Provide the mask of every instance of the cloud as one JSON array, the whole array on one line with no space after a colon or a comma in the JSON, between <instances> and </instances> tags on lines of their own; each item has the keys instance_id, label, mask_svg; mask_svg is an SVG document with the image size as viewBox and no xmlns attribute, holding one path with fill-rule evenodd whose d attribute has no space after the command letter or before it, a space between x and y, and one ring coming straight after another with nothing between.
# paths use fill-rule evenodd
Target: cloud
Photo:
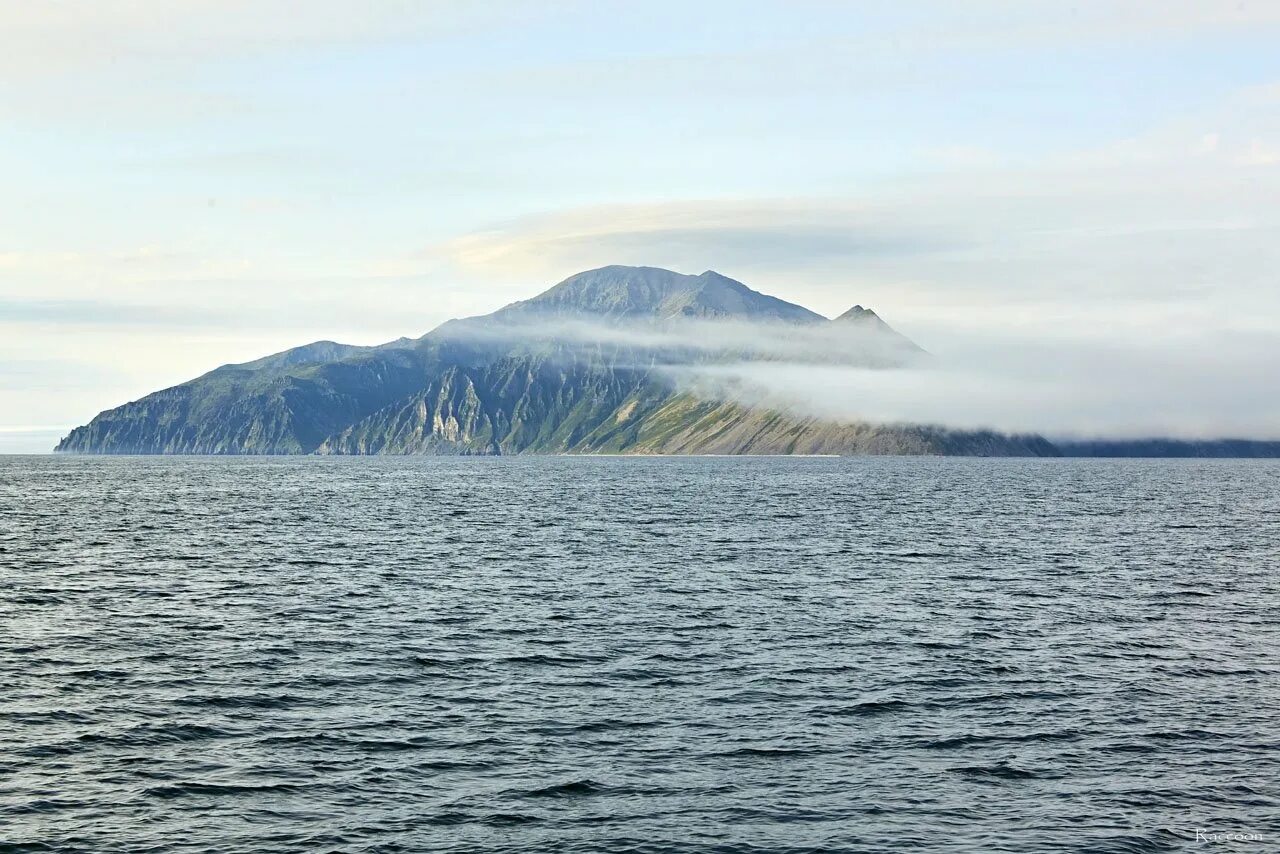
<instances>
[{"instance_id":1,"label":"cloud","mask_svg":"<svg viewBox=\"0 0 1280 854\"><path fill-rule=\"evenodd\" d=\"M649 265L696 271L711 268L829 314L858 302L876 307L892 319L933 321L945 311L964 324L964 313L995 314L1010 306L1044 306L1052 312L1083 303L1092 305L1095 323L1109 323L1111 313L1147 312L1192 298L1203 302L1211 323L1231 305L1280 314L1271 276L1280 263L1280 218L1271 201L1280 182L1261 179L1250 185L1213 177L1173 176L1144 174L1088 175L986 175L968 182L940 181L932 186L904 186L899 193L868 197L859 204L824 199L727 202L689 202L591 209L529 218L445 243L432 250L467 276L551 282L580 270L616 263Z\"/></svg>"},{"instance_id":2,"label":"cloud","mask_svg":"<svg viewBox=\"0 0 1280 854\"><path fill-rule=\"evenodd\" d=\"M604 348L619 348L612 356L636 367L670 376L680 387L698 397L725 400L834 422L921 423L954 428L1038 433L1060 438L1280 438L1280 396L1275 395L1272 375L1280 337L1274 329L1231 334L1189 326L1166 329L1160 342L1082 332L1045 336L990 332L953 338L947 353L929 356L907 348L900 340L870 328L834 323L798 325L684 318L661 322L588 322L578 319L544 318L506 323L464 323L446 327L452 335L509 346L521 341L542 351L547 342L597 355Z\"/></svg>"},{"instance_id":3,"label":"cloud","mask_svg":"<svg viewBox=\"0 0 1280 854\"><path fill-rule=\"evenodd\" d=\"M0 389L26 392L43 390L56 382L62 391L81 391L95 388L119 379L118 375L99 364L82 362L66 359L17 359L11 358L0 361Z\"/></svg>"},{"instance_id":4,"label":"cloud","mask_svg":"<svg viewBox=\"0 0 1280 854\"><path fill-rule=\"evenodd\" d=\"M1272 364L1280 345L1280 336L1249 340L1214 335L1157 350L1116 342L1062 347L1050 342L1004 342L994 354L987 340L976 351L933 361L930 366L898 370L873 370L835 365L745 362L690 368L684 373L690 388L701 394L830 420L936 424L954 428L1040 433L1052 437L1141 438L1145 437L1280 439L1280 398L1273 394Z\"/></svg>"},{"instance_id":5,"label":"cloud","mask_svg":"<svg viewBox=\"0 0 1280 854\"><path fill-rule=\"evenodd\" d=\"M799 326L788 322L756 322L725 318L709 319L674 317L655 322L616 321L606 322L567 316L520 316L514 320L479 318L447 324L438 331L456 340L542 347L552 345L595 352L601 347L619 347L642 366L737 358L816 365L835 364L880 367L910 365L929 360L927 355L911 342L875 321L816 322Z\"/></svg>"},{"instance_id":6,"label":"cloud","mask_svg":"<svg viewBox=\"0 0 1280 854\"><path fill-rule=\"evenodd\" d=\"M584 269L609 263L644 264L689 269L719 265L794 267L857 256L912 255L955 248L956 240L935 229L878 223L874 208L819 200L743 200L607 206L524 218L495 229L446 242L432 250L464 268L508 274L541 274L553 269Z\"/></svg>"},{"instance_id":7,"label":"cloud","mask_svg":"<svg viewBox=\"0 0 1280 854\"><path fill-rule=\"evenodd\" d=\"M310 45L348 45L394 39L438 37L485 23L522 18L521 4L510 2L458 4L434 0L424 2L351 4L337 0L310 0L303 9L290 0L103 0L91 3L17 3L0 5L0 45L0 68L11 74L48 75L144 62L197 60L284 51Z\"/></svg>"},{"instance_id":8,"label":"cloud","mask_svg":"<svg viewBox=\"0 0 1280 854\"><path fill-rule=\"evenodd\" d=\"M1237 156L1237 162L1247 166L1274 166L1280 164L1280 145L1270 145L1259 139L1253 139L1249 141L1247 150Z\"/></svg>"},{"instance_id":9,"label":"cloud","mask_svg":"<svg viewBox=\"0 0 1280 854\"><path fill-rule=\"evenodd\" d=\"M224 311L219 313L206 311L197 313L178 305L140 305L98 300L69 300L47 301L34 300L30 301L0 301L0 315L6 325L30 324L93 325L116 327L161 326L168 328L233 326L243 321L239 312Z\"/></svg>"},{"instance_id":10,"label":"cloud","mask_svg":"<svg viewBox=\"0 0 1280 854\"><path fill-rule=\"evenodd\" d=\"M1046 324L1081 305L1092 306L1093 324L1127 326L1198 303L1201 322L1225 328L1259 317L1280 317L1280 293L1274 286L1274 270L1280 267L1280 168L1280 102L1275 84L1242 89L1210 108L1117 143L1058 153L1035 162L985 164L981 157L945 173L922 172L831 196L691 199L584 207L526 216L431 246L424 255L475 279L553 281L577 271L617 263L719 271L830 314L859 301L907 325L935 333L944 319L966 327L986 317L1001 323L1012 307L1023 306L1021 322Z\"/></svg>"},{"instance_id":11,"label":"cloud","mask_svg":"<svg viewBox=\"0 0 1280 854\"><path fill-rule=\"evenodd\" d=\"M962 14L955 14L957 7L942 2L933 6L945 20L935 28L920 28L957 43L996 49L1046 45L1126 43L1155 39L1174 39L1191 35L1204 38L1223 33L1262 31L1280 25L1280 8L1268 0L1110 0L1104 3L1062 3L1051 0L983 0L965 4Z\"/></svg>"},{"instance_id":12,"label":"cloud","mask_svg":"<svg viewBox=\"0 0 1280 854\"><path fill-rule=\"evenodd\" d=\"M70 432L71 427L20 427L0 427L0 454L43 454L51 452L61 438Z\"/></svg>"},{"instance_id":13,"label":"cloud","mask_svg":"<svg viewBox=\"0 0 1280 854\"><path fill-rule=\"evenodd\" d=\"M546 17L587 20L595 26L649 17L581 2L529 3L499 0L462 4L436 0L353 4L339 0L310 0L303 15L292 0L100 0L92 3L11 3L0 6L1 68L10 73L47 74L154 59L198 59L286 50L299 46L410 42L492 29L511 28ZM852 17L863 25L869 46L890 37L898 47L980 46L1005 50L1047 43L1096 42L1257 30L1280 24L1280 11L1270 0L1117 0L1097 4L1020 0L986 0L959 7L943 0L924 0L903 5L897 15L878 15L859 8ZM834 0L800 3L806 14L796 14L797 3L762 3L765 20L770 12L812 23L799 31L818 37L830 32L823 22L854 11ZM683 22L693 30L711 26L741 36L753 33L750 15L728 16L737 5L710 3L702 9L683 9Z\"/></svg>"},{"instance_id":14,"label":"cloud","mask_svg":"<svg viewBox=\"0 0 1280 854\"><path fill-rule=\"evenodd\" d=\"M450 317L473 313L479 307L497 308L504 296L482 286L466 292L442 286L435 271L372 259L325 256L301 257L281 250L220 254L189 241L128 247L30 251L0 250L0 327L65 326L129 329L220 330L291 330L294 336L309 330L321 338L343 332L371 344L402 335L417 336Z\"/></svg>"}]
</instances>

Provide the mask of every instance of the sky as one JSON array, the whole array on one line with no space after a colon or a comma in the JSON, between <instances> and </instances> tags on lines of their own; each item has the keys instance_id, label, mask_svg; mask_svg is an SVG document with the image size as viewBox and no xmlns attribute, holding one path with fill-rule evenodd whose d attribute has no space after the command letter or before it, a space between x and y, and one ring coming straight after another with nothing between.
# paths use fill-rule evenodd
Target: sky
<instances>
[{"instance_id":1,"label":"sky","mask_svg":"<svg viewBox=\"0 0 1280 854\"><path fill-rule=\"evenodd\" d=\"M963 366L1002 365L1069 375L1074 388L1125 377L1123 388L1161 389L1142 428L1182 434L1224 430L1280 438L1273 366L1280 356L1280 2L1254 0L875 2L391 2L162 0L0 3L0 452L41 451L98 412L219 366L320 339L375 344L527 297L580 270L615 263L717 271L830 316L863 303L939 357ZM1213 392L1217 397L1189 418L1186 399Z\"/></svg>"}]
</instances>

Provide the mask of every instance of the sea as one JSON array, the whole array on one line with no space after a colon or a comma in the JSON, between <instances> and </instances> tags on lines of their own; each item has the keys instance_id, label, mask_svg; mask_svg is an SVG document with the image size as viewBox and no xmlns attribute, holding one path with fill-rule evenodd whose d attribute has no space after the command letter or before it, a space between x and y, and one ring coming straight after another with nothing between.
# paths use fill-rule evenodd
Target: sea
<instances>
[{"instance_id":1,"label":"sea","mask_svg":"<svg viewBox=\"0 0 1280 854\"><path fill-rule=\"evenodd\" d=\"M902 458L188 458L0 457L0 852L1102 852L1280 850L1280 464L1275 461Z\"/></svg>"}]
</instances>

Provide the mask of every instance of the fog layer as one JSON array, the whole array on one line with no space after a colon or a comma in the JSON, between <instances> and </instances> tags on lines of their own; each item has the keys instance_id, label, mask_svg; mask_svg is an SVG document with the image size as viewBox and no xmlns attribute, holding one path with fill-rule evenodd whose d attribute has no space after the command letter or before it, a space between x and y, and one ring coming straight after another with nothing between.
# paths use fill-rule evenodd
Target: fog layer
<instances>
[{"instance_id":1,"label":"fog layer","mask_svg":"<svg viewBox=\"0 0 1280 854\"><path fill-rule=\"evenodd\" d=\"M621 347L637 365L658 366L695 394L831 420L882 423L924 423L964 429L989 428L1013 432L1037 432L1053 438L1280 438L1280 382L1273 376L1280 335L1268 333L1236 334L1177 330L1128 342L1065 330L1057 336L1028 337L952 334L940 350L921 351L893 332L835 322L805 326L680 319L659 324L597 323L552 319L543 323L476 327L465 333L479 340L519 340L596 348Z\"/></svg>"}]
</instances>

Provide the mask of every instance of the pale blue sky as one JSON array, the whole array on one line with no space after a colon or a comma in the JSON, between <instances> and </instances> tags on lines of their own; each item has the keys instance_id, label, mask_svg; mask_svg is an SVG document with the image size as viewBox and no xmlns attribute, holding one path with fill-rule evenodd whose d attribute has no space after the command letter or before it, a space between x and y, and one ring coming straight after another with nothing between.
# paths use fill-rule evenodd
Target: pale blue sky
<instances>
[{"instance_id":1,"label":"pale blue sky","mask_svg":"<svg viewBox=\"0 0 1280 854\"><path fill-rule=\"evenodd\" d=\"M0 151L0 451L48 446L47 435L88 420L95 412L223 364L324 337L366 344L423 332L449 317L484 312L531 294L580 269L610 263L646 263L697 272L710 267L828 314L868 303L933 350L1060 336L1169 345L1170 330L1196 331L1178 350L1247 341L1242 360L1270 354L1280 322L1280 50L1280 4L1272 2L938 2L452 3L116 2L0 3Z\"/></svg>"}]
</instances>

